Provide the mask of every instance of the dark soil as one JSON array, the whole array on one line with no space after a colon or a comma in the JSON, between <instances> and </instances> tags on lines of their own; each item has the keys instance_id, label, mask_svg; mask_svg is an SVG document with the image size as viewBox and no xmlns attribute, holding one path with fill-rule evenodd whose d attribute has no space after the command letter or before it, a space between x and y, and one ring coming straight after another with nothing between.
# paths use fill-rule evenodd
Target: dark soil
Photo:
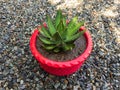
<instances>
[{"instance_id":1,"label":"dark soil","mask_svg":"<svg viewBox=\"0 0 120 90\"><path fill-rule=\"evenodd\" d=\"M49 52L42 48L44 47L41 46L41 42L37 37L36 46L37 48L40 53L45 57L55 61L62 61L62 62L71 60L77 57L84 52L84 51L86 47L86 40L84 36L81 36L81 37L77 39L74 43L75 43L75 48L73 50L65 52L53 53L55 52Z\"/></svg>"}]
</instances>

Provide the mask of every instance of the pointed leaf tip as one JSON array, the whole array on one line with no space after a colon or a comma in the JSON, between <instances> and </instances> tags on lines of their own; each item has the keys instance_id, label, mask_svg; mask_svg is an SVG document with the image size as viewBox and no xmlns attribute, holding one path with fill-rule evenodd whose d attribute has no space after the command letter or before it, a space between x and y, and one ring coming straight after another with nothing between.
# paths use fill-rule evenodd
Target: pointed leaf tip
<instances>
[{"instance_id":1,"label":"pointed leaf tip","mask_svg":"<svg viewBox=\"0 0 120 90\"><path fill-rule=\"evenodd\" d=\"M61 10L58 10L57 13L55 20L55 22L56 28L60 22L61 18L62 18L62 14Z\"/></svg>"},{"instance_id":2,"label":"pointed leaf tip","mask_svg":"<svg viewBox=\"0 0 120 90\"><path fill-rule=\"evenodd\" d=\"M52 36L56 33L56 28L55 30L54 24L53 24L51 19L50 16L47 16L47 24L49 31Z\"/></svg>"}]
</instances>

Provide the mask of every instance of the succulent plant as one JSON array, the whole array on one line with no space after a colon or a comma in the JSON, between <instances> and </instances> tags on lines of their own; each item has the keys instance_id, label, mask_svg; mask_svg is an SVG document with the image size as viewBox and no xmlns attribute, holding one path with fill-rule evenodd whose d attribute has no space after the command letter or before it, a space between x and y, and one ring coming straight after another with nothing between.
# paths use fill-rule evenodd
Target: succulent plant
<instances>
[{"instance_id":1,"label":"succulent plant","mask_svg":"<svg viewBox=\"0 0 120 90\"><path fill-rule=\"evenodd\" d=\"M47 19L46 24L47 22L47 27L44 27L43 24L41 28L38 28L40 33L40 35L38 36L42 43L42 45L46 50L51 51L57 52L71 50L75 47L74 42L74 41L82 35L85 31L86 30L79 31L79 28L84 25L84 21L78 22L78 17L74 17L69 23L66 23L66 20L64 14L63 16L61 10L59 10L58 9L57 14L55 18L55 20L53 20L49 17L51 16L47 16Z\"/></svg>"}]
</instances>

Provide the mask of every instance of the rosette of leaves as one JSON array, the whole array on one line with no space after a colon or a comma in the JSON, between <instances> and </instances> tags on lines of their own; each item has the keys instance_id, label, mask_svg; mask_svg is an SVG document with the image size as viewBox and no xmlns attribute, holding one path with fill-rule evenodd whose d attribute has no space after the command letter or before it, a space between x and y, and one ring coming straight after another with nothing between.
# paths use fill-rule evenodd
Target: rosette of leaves
<instances>
[{"instance_id":1,"label":"rosette of leaves","mask_svg":"<svg viewBox=\"0 0 120 90\"><path fill-rule=\"evenodd\" d=\"M41 28L39 28L40 35L39 38L41 40L43 48L47 49L46 50L50 51L52 50L54 52L66 51L71 50L75 47L74 42L77 38L79 38L83 33L84 35L85 30L79 31L79 28L84 25L84 21L78 22L78 17L74 17L69 23L66 23L66 20L64 14L63 16L61 10L59 10L58 9L57 14L55 18L55 20L53 20L49 17L51 16L47 16L47 22L46 20L47 27L44 27L43 24Z\"/></svg>"}]
</instances>

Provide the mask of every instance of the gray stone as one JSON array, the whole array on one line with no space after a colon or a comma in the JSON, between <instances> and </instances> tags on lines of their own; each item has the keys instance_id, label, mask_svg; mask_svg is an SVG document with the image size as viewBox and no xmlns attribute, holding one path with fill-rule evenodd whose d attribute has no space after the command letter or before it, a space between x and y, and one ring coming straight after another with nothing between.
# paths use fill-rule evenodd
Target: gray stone
<instances>
[{"instance_id":1,"label":"gray stone","mask_svg":"<svg viewBox=\"0 0 120 90\"><path fill-rule=\"evenodd\" d=\"M62 87L62 89L66 89L67 87L67 85L65 83Z\"/></svg>"},{"instance_id":2,"label":"gray stone","mask_svg":"<svg viewBox=\"0 0 120 90\"><path fill-rule=\"evenodd\" d=\"M59 81L58 84L57 82L54 86L56 90L60 85Z\"/></svg>"},{"instance_id":3,"label":"gray stone","mask_svg":"<svg viewBox=\"0 0 120 90\"><path fill-rule=\"evenodd\" d=\"M3 74L0 74L0 80L3 80L4 76Z\"/></svg>"},{"instance_id":4,"label":"gray stone","mask_svg":"<svg viewBox=\"0 0 120 90\"><path fill-rule=\"evenodd\" d=\"M15 51L19 49L18 48L16 45L14 48Z\"/></svg>"}]
</instances>

